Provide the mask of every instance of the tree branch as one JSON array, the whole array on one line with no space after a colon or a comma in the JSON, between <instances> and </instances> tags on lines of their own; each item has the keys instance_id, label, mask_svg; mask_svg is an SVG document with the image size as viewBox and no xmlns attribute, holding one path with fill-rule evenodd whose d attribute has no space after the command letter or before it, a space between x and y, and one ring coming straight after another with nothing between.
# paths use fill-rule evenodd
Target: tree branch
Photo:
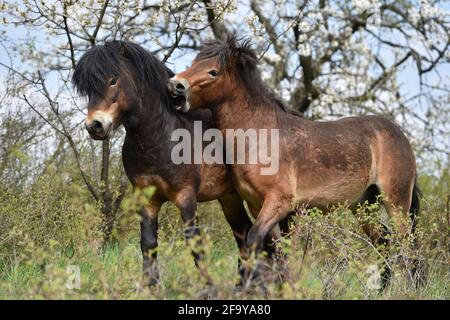
<instances>
[{"instance_id":1,"label":"tree branch","mask_svg":"<svg viewBox=\"0 0 450 320\"><path fill-rule=\"evenodd\" d=\"M216 39L220 39L225 40L229 32L223 23L219 20L214 11L214 6L211 1L212 0L203 0L205 7L207 15L208 22L211 27L211 28ZM228 2L227 7L229 3L230 2Z\"/></svg>"},{"instance_id":2,"label":"tree branch","mask_svg":"<svg viewBox=\"0 0 450 320\"><path fill-rule=\"evenodd\" d=\"M192 10L193 6L195 5L196 1L192 1L186 12L183 20L180 25L176 20L175 18L175 20L177 24L177 27L175 33L175 40L172 46L166 54L161 62L165 63L170 57L179 44L185 32L185 28L189 15Z\"/></svg>"}]
</instances>

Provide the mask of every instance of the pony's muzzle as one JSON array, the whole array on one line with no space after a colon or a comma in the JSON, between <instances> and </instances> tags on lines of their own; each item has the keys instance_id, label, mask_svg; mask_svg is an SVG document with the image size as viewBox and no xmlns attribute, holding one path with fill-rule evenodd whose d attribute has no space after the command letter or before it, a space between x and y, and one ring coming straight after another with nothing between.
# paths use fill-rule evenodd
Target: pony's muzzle
<instances>
[{"instance_id":1,"label":"pony's muzzle","mask_svg":"<svg viewBox=\"0 0 450 320\"><path fill-rule=\"evenodd\" d=\"M85 120L85 127L91 137L95 140L102 140L106 139L109 135L111 131L112 127L112 121L108 119L103 119L104 117L100 119Z\"/></svg>"},{"instance_id":2,"label":"pony's muzzle","mask_svg":"<svg viewBox=\"0 0 450 320\"><path fill-rule=\"evenodd\" d=\"M176 76L170 79L169 78L167 85L167 89L169 93L174 100L175 107L176 111L185 112L189 111L190 107L188 101L188 96L189 84L186 79L180 78L182 79L177 79Z\"/></svg>"},{"instance_id":3,"label":"pony's muzzle","mask_svg":"<svg viewBox=\"0 0 450 320\"><path fill-rule=\"evenodd\" d=\"M177 79L172 78L171 80L170 78L167 84L167 88L169 92L175 98L179 96L185 96L186 94L186 88L185 84Z\"/></svg>"}]
</instances>

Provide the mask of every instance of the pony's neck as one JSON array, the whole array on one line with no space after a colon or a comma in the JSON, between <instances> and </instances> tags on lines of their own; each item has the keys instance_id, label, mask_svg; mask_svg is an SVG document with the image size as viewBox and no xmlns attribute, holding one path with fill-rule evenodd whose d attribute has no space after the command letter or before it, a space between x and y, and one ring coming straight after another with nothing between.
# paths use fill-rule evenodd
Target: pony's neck
<instances>
[{"instance_id":1,"label":"pony's neck","mask_svg":"<svg viewBox=\"0 0 450 320\"><path fill-rule=\"evenodd\" d=\"M235 95L231 95L213 110L214 117L218 127L221 129L232 128L240 128L244 127L249 128L255 128L271 126L276 123L277 115L278 110L270 105L271 101L266 101L262 98L258 99L254 99L251 94L245 91L242 91Z\"/></svg>"},{"instance_id":2,"label":"pony's neck","mask_svg":"<svg viewBox=\"0 0 450 320\"><path fill-rule=\"evenodd\" d=\"M265 87L248 89L242 85L232 89L231 92L238 92L229 96L213 110L214 117L217 125L220 129L229 128L279 128L290 117L295 117L298 122L302 123L307 120L303 118L301 114L293 110L290 110L274 97Z\"/></svg>"},{"instance_id":3,"label":"pony's neck","mask_svg":"<svg viewBox=\"0 0 450 320\"><path fill-rule=\"evenodd\" d=\"M174 113L170 111L161 98L151 97L141 97L140 105L135 107L124 121L124 126L130 141L134 141L142 148L146 149L170 140L171 133L176 127L180 126L179 119Z\"/></svg>"}]
</instances>

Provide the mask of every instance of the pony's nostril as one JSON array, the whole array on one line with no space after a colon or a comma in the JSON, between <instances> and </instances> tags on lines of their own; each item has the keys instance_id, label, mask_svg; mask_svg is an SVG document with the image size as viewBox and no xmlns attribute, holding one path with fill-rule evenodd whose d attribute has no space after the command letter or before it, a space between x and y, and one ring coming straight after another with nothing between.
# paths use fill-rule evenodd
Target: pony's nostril
<instances>
[{"instance_id":1,"label":"pony's nostril","mask_svg":"<svg viewBox=\"0 0 450 320\"><path fill-rule=\"evenodd\" d=\"M85 127L86 129L89 133L93 133L94 131L92 126L87 124L88 123L85 123Z\"/></svg>"},{"instance_id":2,"label":"pony's nostril","mask_svg":"<svg viewBox=\"0 0 450 320\"><path fill-rule=\"evenodd\" d=\"M98 133L102 131L103 130L103 126L101 122L96 120L94 120L91 125L92 131Z\"/></svg>"},{"instance_id":3,"label":"pony's nostril","mask_svg":"<svg viewBox=\"0 0 450 320\"><path fill-rule=\"evenodd\" d=\"M186 91L185 90L185 88L183 84L181 83L177 83L176 86L177 91L182 92Z\"/></svg>"}]
</instances>

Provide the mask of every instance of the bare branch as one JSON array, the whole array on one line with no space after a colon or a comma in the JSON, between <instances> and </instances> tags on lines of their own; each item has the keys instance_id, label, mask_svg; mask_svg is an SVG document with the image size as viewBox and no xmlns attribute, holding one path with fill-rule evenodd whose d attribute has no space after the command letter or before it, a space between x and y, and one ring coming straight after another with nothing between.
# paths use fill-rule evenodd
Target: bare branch
<instances>
[{"instance_id":1,"label":"bare branch","mask_svg":"<svg viewBox=\"0 0 450 320\"><path fill-rule=\"evenodd\" d=\"M185 32L185 27L188 20L189 15L191 12L193 7L196 3L196 1L192 1L185 14L182 23L178 23L175 18L175 20L177 24L177 27L175 33L175 39L173 45L165 55L162 61L163 61L164 64L170 57L180 42Z\"/></svg>"},{"instance_id":2,"label":"bare branch","mask_svg":"<svg viewBox=\"0 0 450 320\"><path fill-rule=\"evenodd\" d=\"M217 18L219 18L214 11L214 7L211 1L212 0L203 0L203 2L205 6L208 21L210 26L216 39L225 39L229 33L229 32L223 23ZM228 1L226 7L228 7L231 1Z\"/></svg>"}]
</instances>

